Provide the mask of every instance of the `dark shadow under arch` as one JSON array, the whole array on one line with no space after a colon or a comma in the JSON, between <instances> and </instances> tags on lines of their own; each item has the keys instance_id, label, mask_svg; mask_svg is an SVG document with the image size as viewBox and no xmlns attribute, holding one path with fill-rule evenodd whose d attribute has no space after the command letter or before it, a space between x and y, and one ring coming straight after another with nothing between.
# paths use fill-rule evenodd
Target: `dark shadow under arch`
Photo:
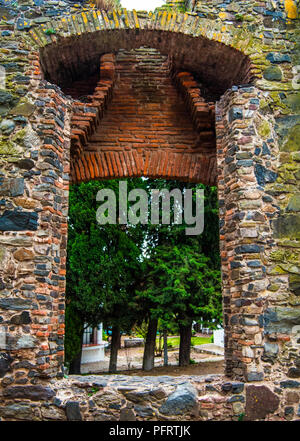
<instances>
[{"instance_id":1,"label":"dark shadow under arch","mask_svg":"<svg viewBox=\"0 0 300 441\"><path fill-rule=\"evenodd\" d=\"M120 49L132 49L142 47L151 47L159 50L161 54L170 56L175 68L196 73L207 87L213 87L220 96L229 88L234 85L246 84L251 82L251 63L249 57L238 50L223 43L201 36L194 36L170 31L139 29L117 29L115 30L104 30L65 37L57 36L57 43L51 43L40 49L40 61L44 77L48 81L63 87L69 82L92 73L96 71L99 65L99 58L102 54L110 52L115 53Z\"/></svg>"}]
</instances>

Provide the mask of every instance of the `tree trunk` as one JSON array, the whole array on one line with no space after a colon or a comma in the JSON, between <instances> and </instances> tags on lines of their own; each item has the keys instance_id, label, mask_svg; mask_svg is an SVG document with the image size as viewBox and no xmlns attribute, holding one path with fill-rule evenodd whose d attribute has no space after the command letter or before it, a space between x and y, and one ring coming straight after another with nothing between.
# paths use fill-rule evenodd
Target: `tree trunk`
<instances>
[{"instance_id":1,"label":"tree trunk","mask_svg":"<svg viewBox=\"0 0 300 441\"><path fill-rule=\"evenodd\" d=\"M158 321L157 319L150 319L149 321L148 328L145 345L144 351L143 362L143 370L144 370L148 371L153 369L154 367L154 357L156 341L156 335L157 331Z\"/></svg>"},{"instance_id":2,"label":"tree trunk","mask_svg":"<svg viewBox=\"0 0 300 441\"><path fill-rule=\"evenodd\" d=\"M164 366L168 366L168 354L167 337L167 331L165 328L163 332L164 349Z\"/></svg>"},{"instance_id":3,"label":"tree trunk","mask_svg":"<svg viewBox=\"0 0 300 441\"><path fill-rule=\"evenodd\" d=\"M69 370L69 374L72 375L80 375L81 373L81 367L82 349L82 345L80 350L70 363Z\"/></svg>"},{"instance_id":4,"label":"tree trunk","mask_svg":"<svg viewBox=\"0 0 300 441\"><path fill-rule=\"evenodd\" d=\"M191 344L192 328L192 323L191 323L187 326L180 326L180 338L179 359L179 366L188 366L190 361Z\"/></svg>"},{"instance_id":5,"label":"tree trunk","mask_svg":"<svg viewBox=\"0 0 300 441\"><path fill-rule=\"evenodd\" d=\"M111 347L110 354L109 372L112 373L116 373L117 369L117 361L118 351L120 344L120 330L119 326L113 326L112 329Z\"/></svg>"}]
</instances>

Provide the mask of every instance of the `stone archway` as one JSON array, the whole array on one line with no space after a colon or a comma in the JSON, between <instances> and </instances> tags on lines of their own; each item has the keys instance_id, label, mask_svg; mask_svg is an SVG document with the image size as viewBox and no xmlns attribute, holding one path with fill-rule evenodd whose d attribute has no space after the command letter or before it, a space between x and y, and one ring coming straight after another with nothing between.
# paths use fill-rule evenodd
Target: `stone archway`
<instances>
[{"instance_id":1,"label":"stone archway","mask_svg":"<svg viewBox=\"0 0 300 441\"><path fill-rule=\"evenodd\" d=\"M39 28L29 31L35 44L28 53L27 76L30 100L18 105L30 121L19 143L29 147L15 152L15 163L19 170L27 170L21 179L12 172L5 184L13 208L1 217L3 236L2 244L6 245L3 281L7 294L1 298L0 304L4 312L6 357L3 370L4 395L8 400L23 397L30 399L39 393L39 399L50 399L52 395L37 383L55 376L62 376L63 350L68 194L70 166L70 147L74 160L73 179L82 180L102 177L97 157L85 158L84 147L89 141L89 132L101 117L112 86L109 81L102 85L91 107L99 107L95 115L86 115L83 120L71 118L82 111L82 104L68 98L56 84L64 88L67 77L75 79L85 74L92 65L95 71L101 55L123 48L129 49L143 45L151 46L164 53L170 50L175 69L204 73L205 66L209 84L216 82L219 86L220 99L216 107L216 152L206 164L207 153L189 153L204 163L191 178L197 180L203 176L204 170L216 170L211 183L218 179L220 207L220 226L226 341L226 374L233 379L248 382L272 381L276 376L284 379L289 364L280 359L282 371L278 373L277 357L289 337L286 335L298 319L298 309L281 307L274 309L272 293L275 284L280 295L289 291L291 280L286 271L283 276L273 263L272 257L278 248L278 240L285 235L286 222L279 214L279 196L275 187L280 165L278 161L278 145L273 115L260 111L260 104L265 98L260 81L263 66L255 63L256 47L252 39L240 30L190 16L164 13L140 17L134 12L115 12L110 20L104 12L83 13L61 19L52 30ZM191 96L189 88L183 81L182 86L187 97ZM111 71L104 64L112 62L103 58L103 72ZM232 76L228 75L233 64L238 68ZM118 175L111 161L112 170L109 177ZM199 61L199 53L206 55L205 61ZM142 174L142 168L132 175ZM222 71L222 82L217 80ZM86 131L81 129L85 120Z\"/></svg>"},{"instance_id":2,"label":"stone archway","mask_svg":"<svg viewBox=\"0 0 300 441\"><path fill-rule=\"evenodd\" d=\"M81 32L79 24L82 16L77 16L77 35L50 36L51 41L40 49L39 58L44 76L50 81L59 84L64 89L67 77L84 78L86 66L100 66L100 79L90 97L90 104L75 101L71 108L71 159L71 179L75 182L85 181L90 179L135 176L143 176L177 178L211 184L222 183L224 174L228 168L232 181L240 188L246 187L250 191L250 181L238 186L238 174L227 157L227 143L235 142L231 134L226 143L223 126L227 125L226 132L230 133L235 125L235 139L242 137L243 122L240 129L237 122L244 119L244 114L248 114L247 128L256 116L255 110L251 110L251 100L256 99L258 93L249 83L253 77L250 58L243 52L217 41L220 35L214 34L212 40L202 35L185 35L183 27L176 28L176 18L174 22L174 30L168 28L165 13L152 31L146 21L138 25L133 12L133 22L129 22L127 31L118 29L116 17L114 30L111 24L93 32L94 21L88 20L92 28ZM213 137L208 143L202 140L197 148L175 153L173 149L166 149L166 153L144 148L138 150L121 147L120 151L101 151L91 152L89 147L97 135L97 127L114 89L114 55L100 55L108 49L137 48L144 44L159 49L163 55L168 53L175 82L181 91L193 120L194 126L199 127L200 139L205 130L201 129L201 122L208 123ZM247 351L248 358L245 354L245 349L249 344L249 335L242 335L238 341L235 335L243 332L243 323L232 323L233 310L240 311L232 307L231 280L230 262L240 244L240 239L237 235L228 251L226 244L222 245L224 260L222 268L224 279L228 278L228 297L224 301L230 303L225 306L226 358L226 373L233 378L258 381L263 379L263 370L260 364L261 351ZM218 117L223 123L215 126L215 113L214 104L199 100L201 94L192 72L181 71L187 68L193 72L206 73L206 85L215 84L214 93L219 95L234 84L228 104L219 104ZM237 258L254 252L256 258L260 259L261 246L257 245L255 236L245 240L251 244L240 247ZM202 53L201 62L196 55L191 59L187 55L190 45L194 46L194 54ZM257 323L256 338L262 344L262 329ZM251 170L253 186L257 184L255 177L254 164L251 162ZM227 210L223 213L221 208L221 222L228 222ZM240 201L232 200L231 205L238 213ZM229 202L220 185L220 200ZM248 144L252 144L253 138L245 139L245 150L249 150ZM198 19L193 19L194 23L189 23L188 32L196 26ZM234 99L244 102L239 107L235 106ZM101 16L105 17L105 13L97 13L97 18L101 23ZM91 116L89 110L97 108L96 115ZM66 242L63 242L61 252L65 253ZM187 17L180 17L178 21L184 23ZM222 81L218 80L219 68L222 74ZM76 43L76 59L72 49ZM220 139L216 150L215 138ZM256 198L260 200L264 194L260 193ZM237 329L237 334L233 333L234 325ZM244 89L237 86L245 83ZM232 76L232 65L236 67ZM186 166L178 169L179 164ZM88 114L87 118L81 119Z\"/></svg>"}]
</instances>

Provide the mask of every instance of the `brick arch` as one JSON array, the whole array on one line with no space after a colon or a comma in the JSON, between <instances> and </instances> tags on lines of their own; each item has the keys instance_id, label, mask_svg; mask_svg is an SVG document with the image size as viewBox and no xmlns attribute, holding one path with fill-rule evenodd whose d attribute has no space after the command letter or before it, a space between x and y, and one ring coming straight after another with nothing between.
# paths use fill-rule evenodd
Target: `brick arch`
<instances>
[{"instance_id":1,"label":"brick arch","mask_svg":"<svg viewBox=\"0 0 300 441\"><path fill-rule=\"evenodd\" d=\"M50 35L42 27L32 29L30 33L33 39L40 47L40 62L46 79L56 84L63 85L79 74L90 72L91 68L98 65L99 58L103 53L146 46L154 47L163 54L171 56L176 68L196 72L204 76L207 83L213 83L215 88L222 94L233 85L250 83L254 76L254 68L249 57L251 53L251 41L238 30L231 26L226 26L207 20L203 21L198 17L192 16L187 14L160 12L141 18L135 11L112 11L113 20L109 20L105 11L96 11L78 14L73 16L64 18L59 22L53 24L53 28ZM73 53L76 46L76 57Z\"/></svg>"},{"instance_id":2,"label":"brick arch","mask_svg":"<svg viewBox=\"0 0 300 441\"><path fill-rule=\"evenodd\" d=\"M100 80L96 85L94 93L85 97L83 102L75 101L73 115L71 121L71 181L75 183L97 179L103 179L147 176L153 178L178 179L191 182L200 182L215 186L217 178L215 122L215 102L207 102L203 97L199 85L191 73L175 70L169 59L153 49L141 48L121 53L120 65L116 66L118 55L108 54L102 56L100 60ZM86 90L85 82L76 82L66 90L75 95Z\"/></svg>"},{"instance_id":3,"label":"brick arch","mask_svg":"<svg viewBox=\"0 0 300 441\"><path fill-rule=\"evenodd\" d=\"M254 80L254 72L247 51L249 40L241 48L241 36L236 31L214 23L202 23L200 18L184 14L161 12L141 17L134 11L112 11L110 20L104 11L94 11L65 18L58 22L50 34L43 28L31 30L31 36L40 47L40 64L45 79L60 86L64 90L71 81L75 82L100 71L100 76L93 92L89 97L89 104L77 100L73 101L73 114L71 126L71 181L75 182L116 177L127 177L142 176L170 178L215 185L217 180L217 174L215 144L215 114L214 103L203 98L196 81L195 75L209 88L213 88L214 95L219 97L233 85L246 84ZM111 98L115 80L113 73L108 74L113 60L102 54L110 52L112 58L121 49L129 50L147 46L156 49L163 55L167 55L172 65L170 73L185 102L197 135L197 148L192 144L188 150L173 149L161 150L145 149L141 152L135 149L118 151L90 151L89 146Z\"/></svg>"}]
</instances>

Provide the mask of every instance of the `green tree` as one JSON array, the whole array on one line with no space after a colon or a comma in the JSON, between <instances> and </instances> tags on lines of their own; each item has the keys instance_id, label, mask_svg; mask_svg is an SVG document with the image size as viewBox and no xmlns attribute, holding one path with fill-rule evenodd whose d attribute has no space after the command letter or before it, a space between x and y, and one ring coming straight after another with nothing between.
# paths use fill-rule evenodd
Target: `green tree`
<instances>
[{"instance_id":1,"label":"green tree","mask_svg":"<svg viewBox=\"0 0 300 441\"><path fill-rule=\"evenodd\" d=\"M166 327L175 320L178 324L180 332L180 342L179 365L185 365L189 363L192 322L201 318L205 320L207 325L211 325L213 320L220 322L222 313L220 279L220 262L218 240L218 220L217 197L216 189L198 185L181 183L174 181L148 181L148 188L166 188L170 190L174 188L180 188L183 192L188 188L203 188L205 195L205 227L203 233L197 236L187 236L185 230L187 224L177 225L149 225L147 233L148 257L146 264L146 274L142 289L139 292L140 301L148 311L149 329L146 341L144 356L143 369L150 370L154 365L154 350L158 318ZM174 212L174 204L170 207Z\"/></svg>"},{"instance_id":2,"label":"green tree","mask_svg":"<svg viewBox=\"0 0 300 441\"><path fill-rule=\"evenodd\" d=\"M141 224L130 228L123 225L99 225L96 218L96 212L99 205L96 201L96 193L103 188L110 188L118 195L119 181L114 180L102 182L94 181L72 186L70 193L69 230L67 268L67 287L66 291L67 301L66 344L69 349L66 355L71 368L69 372L78 371L78 358L80 358L83 324L90 326L96 326L99 322L103 322L105 326L111 326L113 332L111 346L110 371L115 372L116 368L120 331L130 329L135 321L140 317L138 313L138 306L134 299L135 287L141 273L142 263L141 252L144 234ZM128 180L129 189L144 184L135 180ZM77 326L77 333L71 323L80 321L81 326ZM73 355L77 348L77 356ZM76 321L72 316L77 315Z\"/></svg>"}]
</instances>

